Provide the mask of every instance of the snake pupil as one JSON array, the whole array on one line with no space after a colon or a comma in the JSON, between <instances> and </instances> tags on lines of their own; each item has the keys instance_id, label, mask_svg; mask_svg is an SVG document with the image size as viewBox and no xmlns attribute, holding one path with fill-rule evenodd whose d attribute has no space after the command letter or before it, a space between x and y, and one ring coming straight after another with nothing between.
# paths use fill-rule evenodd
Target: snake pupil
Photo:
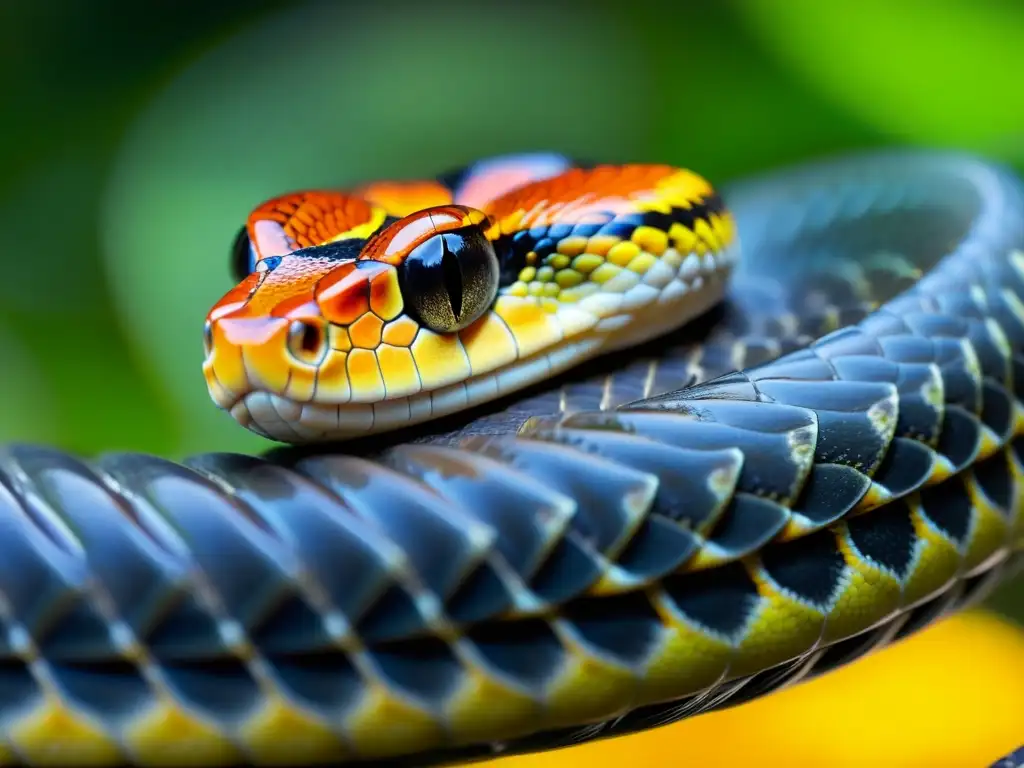
<instances>
[{"instance_id":1,"label":"snake pupil","mask_svg":"<svg viewBox=\"0 0 1024 768\"><path fill-rule=\"evenodd\" d=\"M303 328L300 342L301 350L306 354L312 356L318 351L320 344L320 334L318 328L309 324L305 324Z\"/></svg>"},{"instance_id":2,"label":"snake pupil","mask_svg":"<svg viewBox=\"0 0 1024 768\"><path fill-rule=\"evenodd\" d=\"M494 300L498 290L500 265L493 246L480 226L469 225L458 229L434 234L413 248L403 260L399 268L399 280L406 311L431 330L438 333L454 333L470 325L482 315Z\"/></svg>"},{"instance_id":3,"label":"snake pupil","mask_svg":"<svg viewBox=\"0 0 1024 768\"><path fill-rule=\"evenodd\" d=\"M447 238L444 238L443 243L442 269L444 285L450 302L453 316L457 320L461 319L463 296L463 289L462 272L458 258L448 247Z\"/></svg>"}]
</instances>

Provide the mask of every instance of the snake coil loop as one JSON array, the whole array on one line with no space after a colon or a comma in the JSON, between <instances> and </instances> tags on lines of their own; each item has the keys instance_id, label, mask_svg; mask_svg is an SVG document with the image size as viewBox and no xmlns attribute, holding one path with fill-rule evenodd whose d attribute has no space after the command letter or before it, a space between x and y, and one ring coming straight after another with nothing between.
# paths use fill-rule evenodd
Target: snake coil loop
<instances>
[{"instance_id":1,"label":"snake coil loop","mask_svg":"<svg viewBox=\"0 0 1024 768\"><path fill-rule=\"evenodd\" d=\"M693 199L563 230L535 231L523 221L498 235L473 168L437 184L375 186L355 197L313 192L279 198L251 221L234 254L259 259L209 318L207 373L215 399L233 409L243 383L287 394L249 399L252 422L303 441L338 423L342 411L311 408L317 397L345 399L347 417L390 428L428 400L462 413L474 364L513 376L512 360L557 360L546 290L599 308L649 299L658 285L680 297L701 295L720 266L709 243L736 235L744 246L722 309L642 347L622 320L580 331L619 349L542 391L458 423L423 423L411 440L284 451L262 458L210 453L176 462L140 454L113 454L86 461L53 449L9 445L0 455L0 761L48 765L56 752L89 764L184 762L194 765L263 762L429 765L532 751L632 732L741 702L838 667L979 598L1021 563L1024 546L1024 191L1010 173L972 158L938 153L867 155L791 170L724 189L732 214L694 177L661 169ZM483 231L496 246L498 299L456 338L421 328L405 311L398 263L422 241L442 264L428 291L449 301L445 328L472 315L466 285L491 283L495 265L475 239L465 265L453 242ZM544 158L551 184L587 182L613 198L617 173L558 165ZM416 235L393 223L428 207L446 207ZM459 260L462 307L445 275L445 253ZM459 212L451 201L461 188L475 191ZM416 377L402 380L399 359L416 363ZM311 322L322 323L323 336L305 338Z\"/></svg>"}]
</instances>

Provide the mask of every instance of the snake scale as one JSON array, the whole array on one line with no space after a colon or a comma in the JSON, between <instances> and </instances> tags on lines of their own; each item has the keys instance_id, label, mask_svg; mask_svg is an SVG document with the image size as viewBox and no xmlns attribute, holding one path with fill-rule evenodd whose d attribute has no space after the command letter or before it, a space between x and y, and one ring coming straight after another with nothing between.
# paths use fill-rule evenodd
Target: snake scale
<instances>
[{"instance_id":1,"label":"snake scale","mask_svg":"<svg viewBox=\"0 0 1024 768\"><path fill-rule=\"evenodd\" d=\"M662 170L671 203L607 230L588 218L589 236L609 235L601 262L575 261L590 252L549 222L530 235L528 246L467 263L464 253L491 252L480 236L492 222L475 208L432 198L437 187L422 186L431 237L405 241L412 265L389 258L423 218L369 214L358 243L376 257L333 280L359 283L331 293L333 313L402 315L385 300L412 281L428 290L404 301L423 324L460 335L486 315L496 292L537 305L593 280L568 275L624 259L601 278L648 302L634 287L679 285L641 334L599 316L580 338L611 338L518 370L511 386L471 409L469 394L415 399L435 357L425 355L400 413L358 400L354 362L344 403L306 417L266 397L248 402L211 383L213 398L251 429L313 439L380 426L393 431L343 443L278 449L262 457L210 453L176 462L143 454L109 454L86 460L40 446L6 445L0 467L0 762L15 764L443 764L546 749L633 732L742 702L834 669L979 598L1020 564L1024 532L1024 186L1008 171L970 156L926 151L870 153L776 172L714 191L697 177ZM311 328L311 307L296 299L264 326L297 360L280 387L316 387L295 372L400 336L376 321L350 326L344 347ZM228 314L284 270L295 241L270 254L252 226L235 249L247 279L218 306ZM349 237L300 245L339 264L354 258ZM488 369L495 346L464 340L466 356ZM226 343L213 321L207 325L207 354ZM671 245L677 248L671 274L652 264ZM571 336L557 306L534 323L557 317L559 340ZM271 380L277 369L258 360L246 374ZM701 317L670 331L680 308ZM684 285L688 248L702 258ZM558 178L569 164L538 156ZM420 424L410 417L416 402L429 402ZM526 317L507 302L509 327ZM374 420L345 428L343 415ZM734 234L743 249L738 259L727 247Z\"/></svg>"}]
</instances>

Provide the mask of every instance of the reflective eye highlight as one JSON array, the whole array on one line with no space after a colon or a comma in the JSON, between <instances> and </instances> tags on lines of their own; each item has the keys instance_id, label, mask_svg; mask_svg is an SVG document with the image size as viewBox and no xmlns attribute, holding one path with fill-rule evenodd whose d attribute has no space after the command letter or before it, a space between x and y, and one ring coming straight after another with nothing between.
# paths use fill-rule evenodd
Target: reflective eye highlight
<instances>
[{"instance_id":1,"label":"reflective eye highlight","mask_svg":"<svg viewBox=\"0 0 1024 768\"><path fill-rule=\"evenodd\" d=\"M262 273L269 272L276 268L282 261L282 256L270 256L262 259L255 263L253 271L257 273Z\"/></svg>"},{"instance_id":2,"label":"reflective eye highlight","mask_svg":"<svg viewBox=\"0 0 1024 768\"><path fill-rule=\"evenodd\" d=\"M294 320L289 327L287 337L287 344L289 352L296 360L305 364L313 365L319 363L324 358L327 347L327 335L323 327L317 324Z\"/></svg>"},{"instance_id":3,"label":"reflective eye highlight","mask_svg":"<svg viewBox=\"0 0 1024 768\"><path fill-rule=\"evenodd\" d=\"M499 283L499 263L492 244L478 226L471 226L435 235L414 248L402 262L398 272L405 307L424 325L435 332L452 333L468 327L484 313L495 299Z\"/></svg>"}]
</instances>

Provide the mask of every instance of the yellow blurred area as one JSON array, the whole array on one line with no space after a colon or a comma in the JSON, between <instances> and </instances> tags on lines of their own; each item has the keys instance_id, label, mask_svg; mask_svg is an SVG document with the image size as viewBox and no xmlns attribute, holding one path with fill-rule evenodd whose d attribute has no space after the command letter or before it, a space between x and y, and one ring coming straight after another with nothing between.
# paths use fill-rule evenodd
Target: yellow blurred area
<instances>
[{"instance_id":1,"label":"yellow blurred area","mask_svg":"<svg viewBox=\"0 0 1024 768\"><path fill-rule=\"evenodd\" d=\"M908 639L822 677L733 709L725 710L631 736L594 742L573 748L479 763L480 768L721 768L743 766L802 768L806 767L983 768L1024 743L1024 630L991 614L973 610L950 618Z\"/></svg>"}]
</instances>

